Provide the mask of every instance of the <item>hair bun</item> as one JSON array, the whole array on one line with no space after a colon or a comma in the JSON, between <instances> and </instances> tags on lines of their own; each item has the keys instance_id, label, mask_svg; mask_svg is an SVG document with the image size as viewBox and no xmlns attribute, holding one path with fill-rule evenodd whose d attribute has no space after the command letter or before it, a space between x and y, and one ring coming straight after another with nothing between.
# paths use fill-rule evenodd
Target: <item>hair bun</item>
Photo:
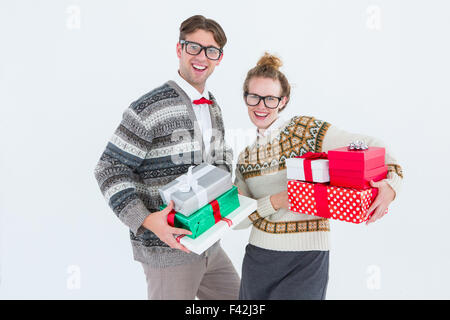
<instances>
[{"instance_id":1,"label":"hair bun","mask_svg":"<svg viewBox=\"0 0 450 320\"><path fill-rule=\"evenodd\" d=\"M283 64L280 58L277 57L266 52L265 52L264 56L261 57L257 63L257 66L263 67L262 66L270 67L276 70L280 70L279 69Z\"/></svg>"}]
</instances>

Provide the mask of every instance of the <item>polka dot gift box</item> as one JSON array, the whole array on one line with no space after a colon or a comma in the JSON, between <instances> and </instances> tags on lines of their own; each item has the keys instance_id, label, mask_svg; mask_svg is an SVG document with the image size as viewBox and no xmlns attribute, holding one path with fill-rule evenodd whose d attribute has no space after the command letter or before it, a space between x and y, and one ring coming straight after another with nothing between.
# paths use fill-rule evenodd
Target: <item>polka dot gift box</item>
<instances>
[{"instance_id":1,"label":"polka dot gift box","mask_svg":"<svg viewBox=\"0 0 450 320\"><path fill-rule=\"evenodd\" d=\"M295 212L339 220L358 224L367 220L366 214L373 200L378 193L378 189L374 188L361 190L340 187L317 183L310 183L297 180L288 180L288 189L289 209Z\"/></svg>"}]
</instances>

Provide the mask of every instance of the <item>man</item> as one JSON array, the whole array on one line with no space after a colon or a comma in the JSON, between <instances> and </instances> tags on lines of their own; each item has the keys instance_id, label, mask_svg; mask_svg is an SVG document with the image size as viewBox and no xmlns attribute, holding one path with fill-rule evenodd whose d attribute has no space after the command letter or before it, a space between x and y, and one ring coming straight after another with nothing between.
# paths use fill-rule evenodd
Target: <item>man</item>
<instances>
[{"instance_id":1,"label":"man","mask_svg":"<svg viewBox=\"0 0 450 320\"><path fill-rule=\"evenodd\" d=\"M134 259L142 263L147 281L149 299L207 299L237 299L240 280L232 264L218 242L201 255L192 253L175 240L174 234L190 234L188 230L171 227L167 222L167 216L173 207L172 201L163 211L158 210L162 202L157 189L188 171L190 166L206 162L231 171L232 152L225 146L223 122L220 109L212 94L206 89L206 81L223 59L223 48L227 40L224 32L218 23L197 14L185 20L180 27L180 37L176 47L176 52L179 59L179 68L173 80L167 82L134 101L124 113L122 121L109 142L96 167L95 175L103 195L119 219L129 227Z\"/></svg>"}]
</instances>

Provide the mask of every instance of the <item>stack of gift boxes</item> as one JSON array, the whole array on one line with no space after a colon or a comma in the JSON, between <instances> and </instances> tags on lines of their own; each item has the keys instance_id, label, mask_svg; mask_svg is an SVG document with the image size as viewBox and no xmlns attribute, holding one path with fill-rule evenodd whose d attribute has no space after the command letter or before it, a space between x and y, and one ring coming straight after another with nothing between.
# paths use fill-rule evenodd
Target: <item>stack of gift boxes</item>
<instances>
[{"instance_id":1,"label":"stack of gift boxes","mask_svg":"<svg viewBox=\"0 0 450 320\"><path fill-rule=\"evenodd\" d=\"M189 230L193 234L186 236L194 239L198 237L213 226L220 221L224 221L231 225L231 221L226 218L228 215L240 206L237 188L232 183L230 173L217 167L204 163L194 167L190 167L188 173L181 176L158 190L164 203L159 209L163 210L172 199L174 203L174 209L168 214L168 223L172 226Z\"/></svg>"},{"instance_id":2,"label":"stack of gift boxes","mask_svg":"<svg viewBox=\"0 0 450 320\"><path fill-rule=\"evenodd\" d=\"M369 219L367 212L372 202L378 193L378 189L370 187L370 181L379 181L387 177L387 169L385 162L385 149L380 147L368 147L362 142L358 141L347 146L331 150L327 153L308 153L300 157L287 159L286 163L287 169L289 209L295 212L354 223L360 223Z\"/></svg>"}]
</instances>

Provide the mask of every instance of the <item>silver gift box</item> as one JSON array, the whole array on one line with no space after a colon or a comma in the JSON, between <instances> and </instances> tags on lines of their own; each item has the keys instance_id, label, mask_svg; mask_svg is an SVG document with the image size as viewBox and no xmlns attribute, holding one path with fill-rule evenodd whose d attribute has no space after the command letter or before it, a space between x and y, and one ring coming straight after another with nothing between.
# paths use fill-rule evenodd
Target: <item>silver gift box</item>
<instances>
[{"instance_id":1,"label":"silver gift box","mask_svg":"<svg viewBox=\"0 0 450 320\"><path fill-rule=\"evenodd\" d=\"M163 201L167 206L171 199L174 201L174 210L186 216L190 215L232 188L231 174L227 171L206 163L203 163L195 167L190 167L188 173L182 175L166 185L160 188L159 192Z\"/></svg>"}]
</instances>

